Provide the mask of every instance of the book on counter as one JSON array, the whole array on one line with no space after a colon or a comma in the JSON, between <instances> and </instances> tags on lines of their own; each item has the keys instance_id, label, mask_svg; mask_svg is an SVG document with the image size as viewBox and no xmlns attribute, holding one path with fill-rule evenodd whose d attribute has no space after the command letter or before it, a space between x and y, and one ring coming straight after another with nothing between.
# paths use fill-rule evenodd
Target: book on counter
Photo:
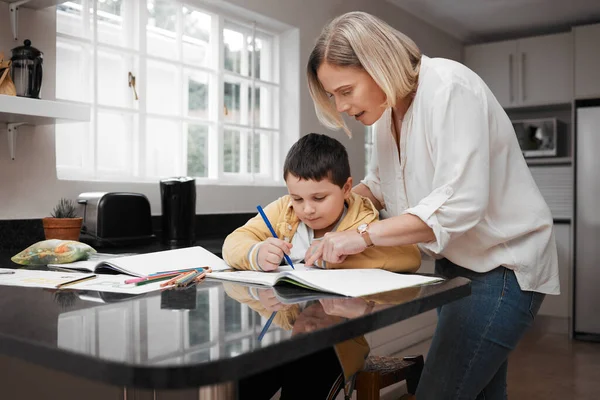
<instances>
[{"instance_id":1,"label":"book on counter","mask_svg":"<svg viewBox=\"0 0 600 400\"><path fill-rule=\"evenodd\" d=\"M207 278L271 287L283 282L288 283L312 290L352 297L358 297L395 290L438 282L443 280L442 278L412 274L405 274L395 273L380 269L323 269L306 266L302 264L295 264L295 270L288 266L280 266L277 271L272 272L250 271L219 271L209 274Z\"/></svg>"},{"instance_id":2,"label":"book on counter","mask_svg":"<svg viewBox=\"0 0 600 400\"><path fill-rule=\"evenodd\" d=\"M67 264L49 264L48 267L98 273L101 274L113 274L118 273L138 277L143 277L161 272L168 272L210 266L213 271L226 270L231 268L222 259L209 251L199 246L190 247L149 253L122 256L116 255L92 255L91 259L83 261L79 261Z\"/></svg>"}]
</instances>

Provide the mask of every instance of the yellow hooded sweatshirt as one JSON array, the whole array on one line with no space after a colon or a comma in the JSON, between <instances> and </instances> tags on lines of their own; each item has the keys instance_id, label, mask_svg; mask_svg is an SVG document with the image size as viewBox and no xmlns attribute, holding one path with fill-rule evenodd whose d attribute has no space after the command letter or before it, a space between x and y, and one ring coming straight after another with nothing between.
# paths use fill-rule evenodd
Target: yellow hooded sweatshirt
<instances>
[{"instance_id":1,"label":"yellow hooded sweatshirt","mask_svg":"<svg viewBox=\"0 0 600 400\"><path fill-rule=\"evenodd\" d=\"M373 247L367 248L361 253L348 256L342 263L336 264L327 263L326 267L330 269L355 268L379 268L397 272L414 272L419 268L421 261L420 253L416 245L404 245L406 246L382 247ZM244 225L228 235L223 245L222 254L225 261L234 268L244 270L255 270L260 269L253 262L254 256L249 253L253 246L272 236L261 216L257 214ZM268 205L264 210L278 237L286 241L291 242L300 222L293 209L290 195L285 195ZM347 212L339 224L337 231L356 230L358 226L364 223L370 223L379 219L379 213L373 204L369 199L352 192L350 196L346 201Z\"/></svg>"}]
</instances>

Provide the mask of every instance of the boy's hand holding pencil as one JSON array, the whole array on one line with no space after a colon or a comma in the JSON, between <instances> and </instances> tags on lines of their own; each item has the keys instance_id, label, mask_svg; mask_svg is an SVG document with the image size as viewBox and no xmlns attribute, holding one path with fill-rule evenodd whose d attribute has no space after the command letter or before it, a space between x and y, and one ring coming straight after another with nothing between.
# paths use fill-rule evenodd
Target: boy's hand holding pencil
<instances>
[{"instance_id":1,"label":"boy's hand holding pencil","mask_svg":"<svg viewBox=\"0 0 600 400\"><path fill-rule=\"evenodd\" d=\"M285 255L289 255L292 244L280 239L272 237L270 237L263 241L260 245L257 256L257 260L258 264L263 271L272 271L277 269L281 263Z\"/></svg>"}]
</instances>

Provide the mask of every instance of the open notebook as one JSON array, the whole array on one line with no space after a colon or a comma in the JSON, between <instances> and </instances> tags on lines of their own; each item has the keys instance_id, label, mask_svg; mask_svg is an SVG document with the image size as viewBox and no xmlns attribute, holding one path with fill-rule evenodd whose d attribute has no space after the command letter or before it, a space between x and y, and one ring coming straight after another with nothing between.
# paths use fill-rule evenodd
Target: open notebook
<instances>
[{"instance_id":1,"label":"open notebook","mask_svg":"<svg viewBox=\"0 0 600 400\"><path fill-rule=\"evenodd\" d=\"M281 282L291 283L309 289L352 297L358 297L441 281L441 278L410 274L400 274L378 269L335 269L331 270L307 267L302 264L294 264L295 270L288 266L280 266L278 270L273 272L248 271L220 272L209 274L206 278L239 282L272 287Z\"/></svg>"},{"instance_id":2,"label":"open notebook","mask_svg":"<svg viewBox=\"0 0 600 400\"><path fill-rule=\"evenodd\" d=\"M93 260L82 261L66 264L48 264L52 267L64 268L72 270L96 272L97 273L119 273L139 277L144 277L154 273L181 270L209 266L215 271L222 271L230 268L222 259L205 249L199 246L150 253L122 256L100 260Z\"/></svg>"}]
</instances>

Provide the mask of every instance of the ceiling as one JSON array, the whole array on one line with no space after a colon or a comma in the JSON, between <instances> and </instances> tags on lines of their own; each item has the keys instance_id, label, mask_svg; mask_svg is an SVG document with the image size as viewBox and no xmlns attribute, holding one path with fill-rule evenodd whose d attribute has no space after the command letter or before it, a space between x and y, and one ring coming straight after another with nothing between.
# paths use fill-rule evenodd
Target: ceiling
<instances>
[{"instance_id":1,"label":"ceiling","mask_svg":"<svg viewBox=\"0 0 600 400\"><path fill-rule=\"evenodd\" d=\"M474 43L495 40L515 38L521 36L567 31L571 26L594 22L600 22L600 0L385 0L437 27L465 43Z\"/></svg>"}]
</instances>

